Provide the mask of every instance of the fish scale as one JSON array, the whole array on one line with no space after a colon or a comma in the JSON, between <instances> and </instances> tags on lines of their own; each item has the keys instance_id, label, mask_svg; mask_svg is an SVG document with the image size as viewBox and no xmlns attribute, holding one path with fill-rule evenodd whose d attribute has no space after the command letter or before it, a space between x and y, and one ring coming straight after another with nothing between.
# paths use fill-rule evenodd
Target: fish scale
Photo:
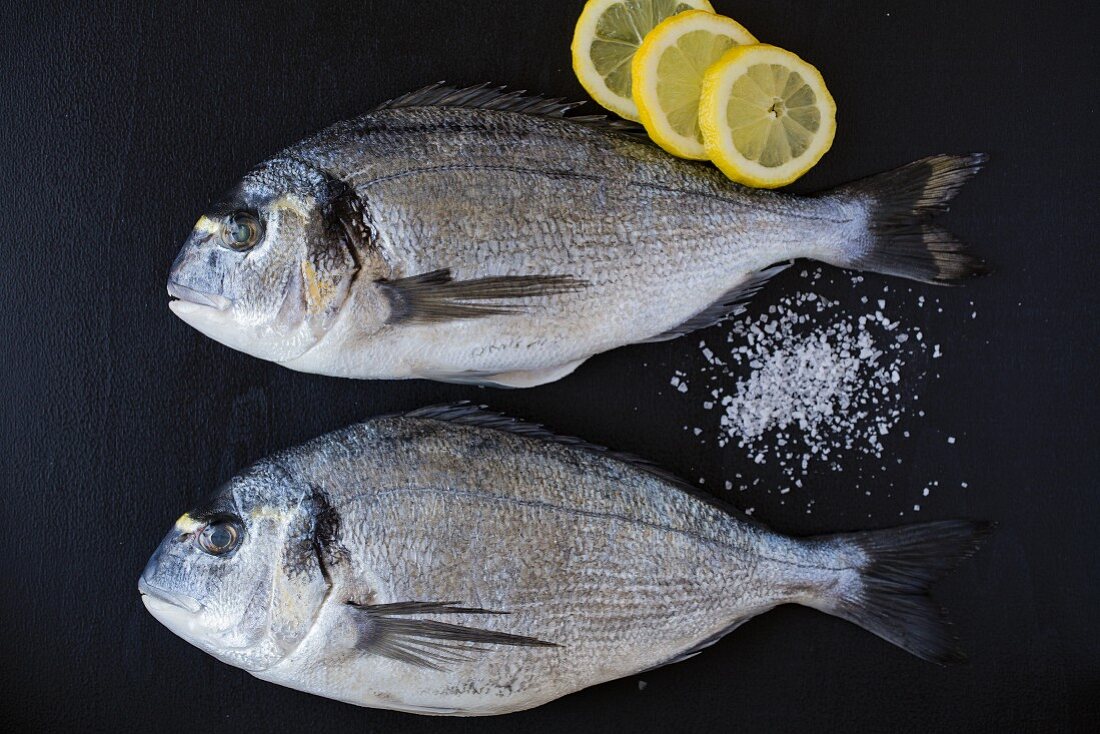
<instances>
[{"instance_id":1,"label":"fish scale","mask_svg":"<svg viewBox=\"0 0 1100 734\"><path fill-rule=\"evenodd\" d=\"M635 459L468 406L451 406L380 418L333 433L259 462L177 523L150 562L139 585L149 610L172 630L219 658L247 669L260 678L350 703L434 714L484 715L530 708L581 688L682 659L709 645L750 618L782 603L801 603L850 620L924 658L947 662L958 654L938 610L924 595L931 581L974 547L985 528L970 522L952 522L802 540L780 535L696 492L679 480ZM230 527L240 544L227 556L212 554L199 543L208 527Z\"/></svg>"},{"instance_id":2,"label":"fish scale","mask_svg":"<svg viewBox=\"0 0 1100 734\"><path fill-rule=\"evenodd\" d=\"M664 339L712 324L729 315L777 269L768 266L802 257L934 282L955 282L982 269L946 232L928 223L983 162L983 156L936 156L822 195L806 197L738 187L709 165L673 158L620 126L592 117L568 117L570 105L488 88L457 90L437 86L402 98L355 120L337 124L265 161L200 223L169 275L174 311L198 329L228 344L298 370L350 377L437 379L518 387L542 384L565 376L591 355L627 344ZM262 235L240 255L219 254L223 211L255 220Z\"/></svg>"}]
</instances>

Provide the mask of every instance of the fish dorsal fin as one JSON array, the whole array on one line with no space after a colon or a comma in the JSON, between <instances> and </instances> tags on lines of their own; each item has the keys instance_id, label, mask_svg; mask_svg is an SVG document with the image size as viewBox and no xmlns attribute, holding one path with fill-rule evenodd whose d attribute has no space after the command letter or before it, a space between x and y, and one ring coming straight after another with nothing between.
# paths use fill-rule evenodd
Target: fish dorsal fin
<instances>
[{"instance_id":1,"label":"fish dorsal fin","mask_svg":"<svg viewBox=\"0 0 1100 734\"><path fill-rule=\"evenodd\" d=\"M479 406L466 401L425 407L401 415L408 418L442 421L449 423L492 429L558 444L605 456L635 468L669 483L696 498L729 514L734 514L746 522L753 522L730 505L719 499L698 489L674 474L646 460L628 453L609 450L605 447L575 437L556 434L540 424L530 423L488 410L486 406Z\"/></svg>"},{"instance_id":2,"label":"fish dorsal fin","mask_svg":"<svg viewBox=\"0 0 1100 734\"><path fill-rule=\"evenodd\" d=\"M606 115L567 115L570 111L584 104L584 102L567 102L560 98L549 98L538 95L527 94L525 90L506 91L505 87L486 84L460 88L438 82L421 89L402 95L381 104L376 110L396 109L418 107L456 107L502 111L567 120L610 132L633 136L648 140L641 126L629 121L609 119Z\"/></svg>"}]
</instances>

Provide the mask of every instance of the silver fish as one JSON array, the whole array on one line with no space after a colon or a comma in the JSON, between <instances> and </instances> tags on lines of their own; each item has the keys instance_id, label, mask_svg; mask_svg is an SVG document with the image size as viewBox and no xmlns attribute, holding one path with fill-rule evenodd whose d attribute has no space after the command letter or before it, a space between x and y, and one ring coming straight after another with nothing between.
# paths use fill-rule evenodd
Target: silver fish
<instances>
[{"instance_id":1,"label":"silver fish","mask_svg":"<svg viewBox=\"0 0 1100 734\"><path fill-rule=\"evenodd\" d=\"M787 261L800 257L935 283L951 283L982 271L982 265L943 230L927 222L983 164L983 155L937 156L813 197L740 188L709 165L673 158L619 124L591 116L565 116L573 105L485 87L458 90L438 85L393 101L355 120L336 124L262 163L201 218L171 268L168 287L173 312L199 331L229 346L297 370L356 378L421 378L520 387L557 381L593 355L626 344L670 339L729 317Z\"/></svg>"},{"instance_id":2,"label":"silver fish","mask_svg":"<svg viewBox=\"0 0 1100 734\"><path fill-rule=\"evenodd\" d=\"M638 460L461 404L372 420L328 435L254 464L176 522L150 560L138 584L146 608L172 631L215 657L271 682L354 704L435 715L490 715L534 707L574 691L693 656L752 617L787 602L806 605L853 622L924 659L947 663L962 657L938 607L926 595L928 585L976 547L987 526L967 521L936 522L893 529L799 539L778 534L693 492L686 484Z\"/></svg>"}]
</instances>

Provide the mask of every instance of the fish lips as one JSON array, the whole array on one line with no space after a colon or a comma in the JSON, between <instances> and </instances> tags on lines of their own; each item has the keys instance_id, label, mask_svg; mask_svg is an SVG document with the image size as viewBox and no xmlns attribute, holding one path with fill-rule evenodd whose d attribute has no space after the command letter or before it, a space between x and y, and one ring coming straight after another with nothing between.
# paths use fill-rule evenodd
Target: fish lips
<instances>
[{"instance_id":1,"label":"fish lips","mask_svg":"<svg viewBox=\"0 0 1100 734\"><path fill-rule=\"evenodd\" d=\"M158 611L165 608L170 608L193 614L199 613L202 609L202 605L192 598L185 595L168 592L150 587L139 581L139 591L142 600L146 607L154 616L159 618Z\"/></svg>"},{"instance_id":2,"label":"fish lips","mask_svg":"<svg viewBox=\"0 0 1100 734\"><path fill-rule=\"evenodd\" d=\"M202 610L202 605L194 598L185 594L164 589L153 584L148 580L155 572L156 559L154 558L149 563L138 581L138 590L147 608L157 617L155 610L149 606L157 607L168 605L195 615Z\"/></svg>"},{"instance_id":3,"label":"fish lips","mask_svg":"<svg viewBox=\"0 0 1100 734\"><path fill-rule=\"evenodd\" d=\"M169 302L169 306L176 314L193 311L199 308L209 308L219 311L227 311L233 304L232 300L222 295L207 293L183 285L170 279L167 286L167 293L176 300Z\"/></svg>"},{"instance_id":4,"label":"fish lips","mask_svg":"<svg viewBox=\"0 0 1100 734\"><path fill-rule=\"evenodd\" d=\"M202 627L200 615L204 605L188 595L168 590L150 583L148 578L150 571L148 567L138 582L138 589L141 600L147 611L159 622L181 638L203 649L209 648L206 630ZM155 559L150 561L150 566L155 565Z\"/></svg>"}]
</instances>

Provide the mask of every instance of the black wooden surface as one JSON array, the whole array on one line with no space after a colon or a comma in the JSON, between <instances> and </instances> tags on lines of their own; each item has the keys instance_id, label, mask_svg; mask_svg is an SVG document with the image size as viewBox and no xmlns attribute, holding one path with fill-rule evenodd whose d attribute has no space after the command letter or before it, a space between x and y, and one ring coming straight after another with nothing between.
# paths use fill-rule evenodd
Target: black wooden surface
<instances>
[{"instance_id":1,"label":"black wooden surface","mask_svg":"<svg viewBox=\"0 0 1100 734\"><path fill-rule=\"evenodd\" d=\"M8 3L0 19L0 173L2 408L0 535L0 700L3 722L51 731L632 731L1060 730L1089 727L1100 691L1100 646L1095 633L1099 547L1092 526L1100 508L1097 451L1098 306L1097 55L1088 4L1004 2L877 3L715 0L762 39L793 49L822 70L839 104L839 131L833 151L795 188L812 191L941 151L989 151L993 163L962 195L947 224L996 264L995 275L960 289L902 288L890 300L903 324L920 326L946 353L919 387L925 417L907 419L887 440L886 492L854 487L855 458L845 474L819 469L796 494L719 489L734 472L754 472L742 451L697 440L683 426L714 426L716 416L668 387L671 372L703 366L695 338L623 349L596 358L561 383L523 392L418 383L355 382L300 374L229 351L171 316L164 288L167 266L201 210L252 164L325 124L361 113L383 99L439 79L465 84L491 81L554 95L584 96L570 69L569 39L581 2L359 2L215 3ZM134 583L146 559L177 514L248 462L364 417L464 397L662 463L787 532L812 533L966 515L996 520L1000 528L981 553L940 585L972 661L948 670L916 660L846 623L800 608L782 608L757 619L691 661L628 679L590 689L529 712L497 719L447 720L356 708L264 683L210 658L168 632L142 609ZM861 295L876 297L889 281L871 275L859 288L832 270L816 287L858 311ZM791 271L770 284L751 306L760 310L805 284ZM931 479L941 483L916 516L909 511ZM943 313L915 305L918 294L939 298Z\"/></svg>"}]
</instances>

